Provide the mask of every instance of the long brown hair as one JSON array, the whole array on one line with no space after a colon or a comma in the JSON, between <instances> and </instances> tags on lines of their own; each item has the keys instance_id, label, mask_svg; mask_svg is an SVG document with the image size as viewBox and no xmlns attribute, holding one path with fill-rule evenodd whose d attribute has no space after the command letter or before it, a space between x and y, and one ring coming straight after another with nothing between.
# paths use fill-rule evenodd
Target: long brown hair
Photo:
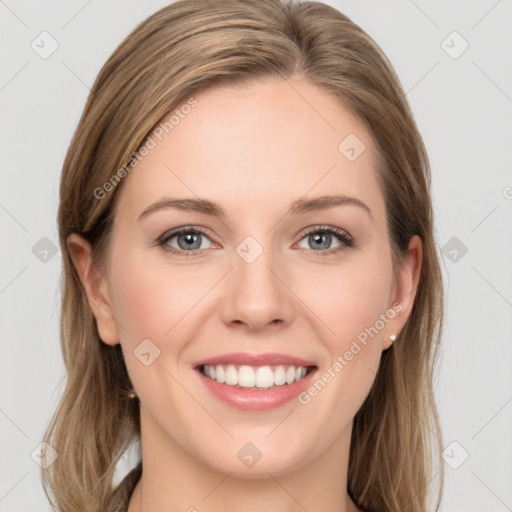
<instances>
[{"instance_id":1,"label":"long brown hair","mask_svg":"<svg viewBox=\"0 0 512 512\"><path fill-rule=\"evenodd\" d=\"M140 439L138 401L126 398L131 385L119 344L111 348L100 340L94 318L65 241L71 233L78 233L92 244L94 262L101 268L108 250L116 199L123 184L102 188L136 153L161 118L201 89L222 83L270 77L286 79L296 74L338 97L367 126L379 150L378 178L385 198L391 248L396 266L414 234L420 236L423 246L423 263L413 310L396 342L383 353L374 385L354 420L348 472L348 491L356 504L367 512L427 512L431 479L439 474L440 486L435 496L435 511L440 505L443 484L442 441L433 390L433 383L443 320L443 285L434 233L428 156L399 81L387 57L363 30L338 10L318 2L287 3L283 0L182 0L163 8L136 27L107 60L94 83L63 164L58 219L63 262L62 278L61 343L67 378L64 394L43 438L60 454L56 461L42 472L45 493L59 512L104 512L113 508L114 474L118 461L130 445Z\"/></svg>"}]
</instances>

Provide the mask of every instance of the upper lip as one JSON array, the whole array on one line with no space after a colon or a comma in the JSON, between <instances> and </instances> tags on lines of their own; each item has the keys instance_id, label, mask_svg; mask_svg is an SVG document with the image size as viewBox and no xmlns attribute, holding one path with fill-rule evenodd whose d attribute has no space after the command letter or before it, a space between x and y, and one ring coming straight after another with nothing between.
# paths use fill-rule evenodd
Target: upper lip
<instances>
[{"instance_id":1,"label":"upper lip","mask_svg":"<svg viewBox=\"0 0 512 512\"><path fill-rule=\"evenodd\" d=\"M263 353L259 354L241 353L230 353L213 357L196 362L192 365L196 368L206 365L227 365L231 364L236 365L260 366L281 365L299 366L301 367L316 366L313 362L297 357L284 354L274 353Z\"/></svg>"}]
</instances>

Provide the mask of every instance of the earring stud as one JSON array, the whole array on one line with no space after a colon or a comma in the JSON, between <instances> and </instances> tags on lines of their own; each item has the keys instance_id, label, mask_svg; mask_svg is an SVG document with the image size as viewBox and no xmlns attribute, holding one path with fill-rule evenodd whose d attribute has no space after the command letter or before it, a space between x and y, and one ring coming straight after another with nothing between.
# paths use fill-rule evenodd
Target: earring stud
<instances>
[{"instance_id":1,"label":"earring stud","mask_svg":"<svg viewBox=\"0 0 512 512\"><path fill-rule=\"evenodd\" d=\"M391 341L395 341L396 340L396 336L394 333L389 336L389 337Z\"/></svg>"},{"instance_id":2,"label":"earring stud","mask_svg":"<svg viewBox=\"0 0 512 512\"><path fill-rule=\"evenodd\" d=\"M133 387L127 394L128 398L132 399L136 397L137 396Z\"/></svg>"}]
</instances>

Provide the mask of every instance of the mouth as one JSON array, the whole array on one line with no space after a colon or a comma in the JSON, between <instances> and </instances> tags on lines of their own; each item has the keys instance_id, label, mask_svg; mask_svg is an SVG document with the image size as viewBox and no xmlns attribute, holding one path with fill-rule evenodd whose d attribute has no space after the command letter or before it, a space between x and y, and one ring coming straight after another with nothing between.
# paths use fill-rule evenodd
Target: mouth
<instances>
[{"instance_id":1,"label":"mouth","mask_svg":"<svg viewBox=\"0 0 512 512\"><path fill-rule=\"evenodd\" d=\"M317 366L274 365L256 366L227 364L208 365L206 364L196 368L206 377L218 383L238 389L253 390L258 390L263 391L277 389L283 386L290 385L303 379L309 374L315 370Z\"/></svg>"},{"instance_id":2,"label":"mouth","mask_svg":"<svg viewBox=\"0 0 512 512\"><path fill-rule=\"evenodd\" d=\"M313 362L295 357L281 354L257 354L237 353L219 356L196 362L193 367L206 389L210 392L212 397L236 409L256 412L274 409L292 401L311 384L314 375L319 368Z\"/></svg>"}]
</instances>

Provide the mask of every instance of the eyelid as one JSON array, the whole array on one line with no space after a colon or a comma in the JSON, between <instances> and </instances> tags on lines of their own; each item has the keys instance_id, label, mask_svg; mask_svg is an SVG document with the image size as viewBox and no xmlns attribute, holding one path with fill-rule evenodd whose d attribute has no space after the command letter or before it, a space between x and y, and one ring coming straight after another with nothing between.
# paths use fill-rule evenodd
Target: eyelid
<instances>
[{"instance_id":1,"label":"eyelid","mask_svg":"<svg viewBox=\"0 0 512 512\"><path fill-rule=\"evenodd\" d=\"M321 225L315 224L305 228L296 236L300 236L300 240L309 234L317 232L330 232L343 237L353 242L352 236L345 230L334 226L326 225Z\"/></svg>"}]
</instances>

